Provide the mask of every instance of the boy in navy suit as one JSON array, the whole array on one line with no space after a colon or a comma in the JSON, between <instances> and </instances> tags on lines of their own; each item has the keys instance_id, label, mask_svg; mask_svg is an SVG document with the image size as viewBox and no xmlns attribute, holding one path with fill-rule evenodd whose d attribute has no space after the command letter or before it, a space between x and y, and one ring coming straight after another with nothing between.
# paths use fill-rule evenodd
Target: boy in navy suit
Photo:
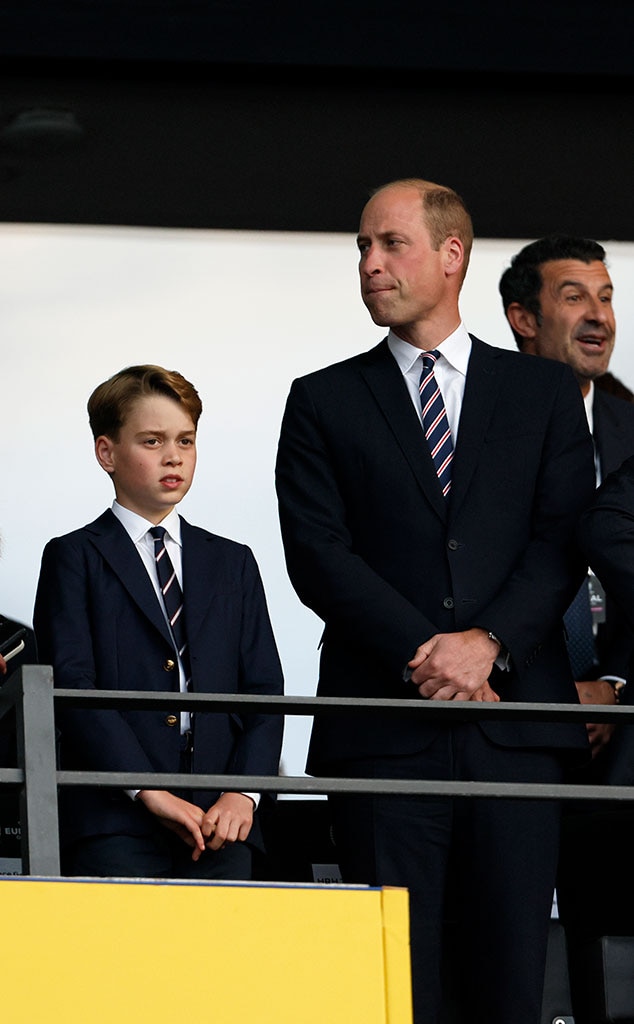
<instances>
[{"instance_id":1,"label":"boy in navy suit","mask_svg":"<svg viewBox=\"0 0 634 1024\"><path fill-rule=\"evenodd\" d=\"M41 663L52 664L56 686L89 689L282 694L283 678L259 573L250 549L188 524L175 509L192 484L196 460L196 428L203 407L196 389L178 373L155 366L131 366L99 385L89 399L88 410L98 463L112 478L117 500L95 522L46 544L36 596L34 623ZM63 871L72 875L222 878L250 878L252 849L261 843L256 812L259 794L149 789L125 792L107 788L63 787L60 793L60 823ZM125 710L64 710L60 717L62 768L87 770L261 775L278 773L283 721L278 714L201 713Z\"/></svg>"}]
</instances>

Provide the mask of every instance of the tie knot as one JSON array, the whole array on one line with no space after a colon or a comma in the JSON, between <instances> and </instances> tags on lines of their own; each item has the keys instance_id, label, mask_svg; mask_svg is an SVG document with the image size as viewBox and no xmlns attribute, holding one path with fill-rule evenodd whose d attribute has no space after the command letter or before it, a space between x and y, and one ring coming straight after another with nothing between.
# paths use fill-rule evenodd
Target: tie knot
<instances>
[{"instance_id":1,"label":"tie knot","mask_svg":"<svg viewBox=\"0 0 634 1024\"><path fill-rule=\"evenodd\" d=\"M166 531L165 527L159 526L153 526L149 531L155 541L162 541L165 535Z\"/></svg>"},{"instance_id":2,"label":"tie knot","mask_svg":"<svg viewBox=\"0 0 634 1024\"><path fill-rule=\"evenodd\" d=\"M422 356L423 366L427 369L433 369L436 362L440 355L439 350L430 350L432 351L425 352Z\"/></svg>"}]
</instances>

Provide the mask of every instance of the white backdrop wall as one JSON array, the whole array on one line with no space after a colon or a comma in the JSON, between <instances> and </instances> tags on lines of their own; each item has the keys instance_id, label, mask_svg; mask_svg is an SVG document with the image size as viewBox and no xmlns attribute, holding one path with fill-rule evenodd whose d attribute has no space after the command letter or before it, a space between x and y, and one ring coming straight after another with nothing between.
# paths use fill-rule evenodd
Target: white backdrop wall
<instances>
[{"instance_id":1,"label":"white backdrop wall","mask_svg":"<svg viewBox=\"0 0 634 1024\"><path fill-rule=\"evenodd\" d=\"M41 553L46 540L92 521L113 500L112 485L94 459L86 411L87 396L99 382L128 364L155 362L180 371L198 387L204 408L199 430L197 479L180 510L192 522L252 546L262 573L289 694L314 694L317 672L317 646L322 624L299 603L286 577L278 525L273 476L279 424L292 378L370 347L386 333L373 325L359 297L354 236L338 235L0 225L0 321L2 426L0 430L0 612L30 624ZM499 276L524 241L477 239L462 296L461 310L468 329L490 343L514 349L497 290ZM605 243L614 284L618 331L611 370L634 390L634 243ZM291 717L286 729L282 770L291 775L302 774L309 720Z\"/></svg>"}]
</instances>

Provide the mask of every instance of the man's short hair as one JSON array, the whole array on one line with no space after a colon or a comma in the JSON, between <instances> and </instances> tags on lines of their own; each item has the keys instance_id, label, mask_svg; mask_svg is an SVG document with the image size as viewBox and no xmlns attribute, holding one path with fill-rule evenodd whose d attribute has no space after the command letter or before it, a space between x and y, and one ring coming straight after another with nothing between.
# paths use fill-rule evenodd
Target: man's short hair
<instances>
[{"instance_id":1,"label":"man's short hair","mask_svg":"<svg viewBox=\"0 0 634 1024\"><path fill-rule=\"evenodd\" d=\"M536 317L538 325L541 321L541 310L539 297L543 282L540 270L541 265L549 262L561 260L577 260L587 264L597 261L605 263L606 256L605 249L597 241L572 236L552 235L537 240L524 247L512 258L510 266L504 272L499 283L505 314L512 303L516 302ZM520 349L525 339L512 328L517 345Z\"/></svg>"},{"instance_id":2,"label":"man's short hair","mask_svg":"<svg viewBox=\"0 0 634 1024\"><path fill-rule=\"evenodd\" d=\"M424 220L429 233L432 248L438 251L448 237L455 236L461 240L464 248L464 264L462 270L462 281L466 274L473 242L473 226L470 214L462 197L451 188L418 178L407 178L390 182L372 191L372 197L387 189L400 186L415 188L421 196Z\"/></svg>"},{"instance_id":3,"label":"man's short hair","mask_svg":"<svg viewBox=\"0 0 634 1024\"><path fill-rule=\"evenodd\" d=\"M183 406L196 427L202 411L202 403L196 390L179 372L167 370L157 365L136 365L123 369L98 386L91 395L87 404L90 425L94 438L104 435L116 441L131 407L138 399L155 394L166 396Z\"/></svg>"}]
</instances>

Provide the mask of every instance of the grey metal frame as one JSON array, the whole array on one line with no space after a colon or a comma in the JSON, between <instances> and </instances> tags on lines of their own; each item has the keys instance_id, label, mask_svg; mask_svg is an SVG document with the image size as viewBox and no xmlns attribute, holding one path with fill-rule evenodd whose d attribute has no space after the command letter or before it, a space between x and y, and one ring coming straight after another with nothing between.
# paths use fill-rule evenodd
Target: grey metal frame
<instances>
[{"instance_id":1,"label":"grey metal frame","mask_svg":"<svg viewBox=\"0 0 634 1024\"><path fill-rule=\"evenodd\" d=\"M59 703L86 708L122 707L139 709L206 711L231 710L269 712L286 715L347 714L363 711L384 715L409 710L414 714L443 721L477 721L502 717L514 720L621 722L634 715L634 707L564 704L439 702L415 700L254 696L229 694L190 694L54 689L52 668L46 666L24 666L14 672L0 691L0 718L14 707L16 714L19 768L0 768L0 785L20 785L23 874L42 877L58 876L60 872L57 788L63 785L182 789L191 788L193 776L180 774L81 771L63 771L56 768L55 708ZM489 783L275 776L209 775L195 775L197 787L293 794L367 793L475 797L634 801L634 786L546 785L506 783Z\"/></svg>"}]
</instances>

